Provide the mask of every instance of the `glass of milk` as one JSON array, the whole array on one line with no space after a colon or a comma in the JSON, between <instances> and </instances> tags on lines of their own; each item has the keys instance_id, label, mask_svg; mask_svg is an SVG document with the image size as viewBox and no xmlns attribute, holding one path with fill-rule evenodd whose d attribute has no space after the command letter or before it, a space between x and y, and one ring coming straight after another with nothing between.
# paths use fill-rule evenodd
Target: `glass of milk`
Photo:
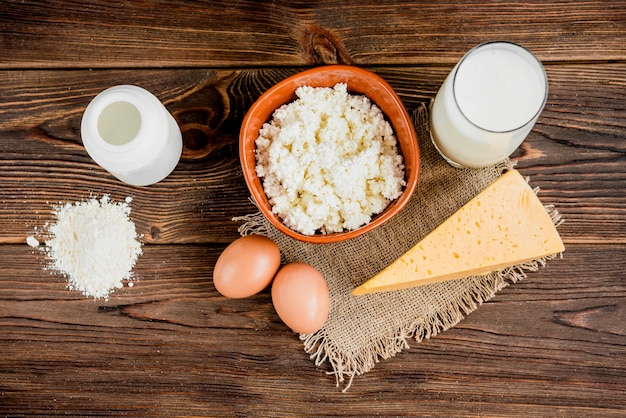
<instances>
[{"instance_id":1,"label":"glass of milk","mask_svg":"<svg viewBox=\"0 0 626 418\"><path fill-rule=\"evenodd\" d=\"M524 140L534 125L546 103L548 88L547 76L542 64L530 51L514 43L498 41L481 44L470 50L454 68L442 85L431 107L430 129L432 141L439 152L452 166L459 167L480 168L499 162L514 152Z\"/></svg>"}]
</instances>

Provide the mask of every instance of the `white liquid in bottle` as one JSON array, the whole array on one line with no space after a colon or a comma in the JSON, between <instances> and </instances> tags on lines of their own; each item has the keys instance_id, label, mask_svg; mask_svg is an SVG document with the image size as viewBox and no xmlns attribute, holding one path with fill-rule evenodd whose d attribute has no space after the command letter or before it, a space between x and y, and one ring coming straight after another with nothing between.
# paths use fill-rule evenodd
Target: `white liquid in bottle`
<instances>
[{"instance_id":1,"label":"white liquid in bottle","mask_svg":"<svg viewBox=\"0 0 626 418\"><path fill-rule=\"evenodd\" d=\"M174 118L153 94L137 86L121 85L109 88L97 95L86 108L81 123L81 135L85 148L94 161L120 180L130 185L141 186L151 185L164 179L175 169L182 152L182 134Z\"/></svg>"},{"instance_id":2,"label":"white liquid in bottle","mask_svg":"<svg viewBox=\"0 0 626 418\"><path fill-rule=\"evenodd\" d=\"M545 103L547 95L547 79L542 65L529 51L512 43L495 42L481 45L470 51L456 66L440 88L431 110L431 136L437 149L452 165L476 168L493 164L509 156L524 140L534 125Z\"/></svg>"},{"instance_id":3,"label":"white liquid in bottle","mask_svg":"<svg viewBox=\"0 0 626 418\"><path fill-rule=\"evenodd\" d=\"M104 108L97 121L97 128L100 135L105 142L114 145L122 145L128 143L136 137L141 127L141 115L135 106L127 102L114 102Z\"/></svg>"}]
</instances>

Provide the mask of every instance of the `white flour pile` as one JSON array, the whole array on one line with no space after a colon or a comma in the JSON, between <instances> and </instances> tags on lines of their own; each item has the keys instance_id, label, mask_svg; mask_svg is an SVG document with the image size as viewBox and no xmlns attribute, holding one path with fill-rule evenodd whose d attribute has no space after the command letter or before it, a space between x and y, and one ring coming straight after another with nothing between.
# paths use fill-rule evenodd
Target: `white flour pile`
<instances>
[{"instance_id":1,"label":"white flour pile","mask_svg":"<svg viewBox=\"0 0 626 418\"><path fill-rule=\"evenodd\" d=\"M117 203L111 202L109 196L105 195L100 200L93 198L87 201L67 204L56 209L55 213L57 221L47 229L51 237L45 241L47 255L52 261L52 268L64 274L69 280L68 285L70 289L81 291L86 297L107 298L112 291L123 286L123 281L132 279L132 270L138 258L142 253L141 244L138 240L134 223L129 219L130 209L129 203L133 199L127 198L125 202Z\"/></svg>"}]
</instances>

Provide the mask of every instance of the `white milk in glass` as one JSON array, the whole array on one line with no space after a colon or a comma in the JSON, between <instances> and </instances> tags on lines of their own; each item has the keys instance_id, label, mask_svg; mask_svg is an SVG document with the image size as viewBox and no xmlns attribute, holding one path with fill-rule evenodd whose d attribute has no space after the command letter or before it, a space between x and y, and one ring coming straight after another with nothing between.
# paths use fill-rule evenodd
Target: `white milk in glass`
<instances>
[{"instance_id":1,"label":"white milk in glass","mask_svg":"<svg viewBox=\"0 0 626 418\"><path fill-rule=\"evenodd\" d=\"M534 125L545 104L547 96L547 79L543 66L531 52L515 44L506 42L490 42L476 47L466 54L443 83L432 105L431 112L431 136L434 144L447 161L454 166L476 168L488 166L504 159L516 150L526 137Z\"/></svg>"}]
</instances>

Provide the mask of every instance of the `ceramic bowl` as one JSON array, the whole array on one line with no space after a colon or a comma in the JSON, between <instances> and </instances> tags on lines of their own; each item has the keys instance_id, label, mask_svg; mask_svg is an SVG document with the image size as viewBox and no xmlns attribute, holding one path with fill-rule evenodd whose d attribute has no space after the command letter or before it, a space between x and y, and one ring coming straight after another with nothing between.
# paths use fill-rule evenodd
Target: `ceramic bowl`
<instances>
[{"instance_id":1,"label":"ceramic bowl","mask_svg":"<svg viewBox=\"0 0 626 418\"><path fill-rule=\"evenodd\" d=\"M399 97L388 83L378 75L358 67L341 65L330 65L304 71L287 78L267 90L251 107L244 118L240 132L239 143L239 151L244 178L252 196L260 210L276 228L291 237L300 241L322 244L343 241L359 236L378 227L392 218L408 203L417 185L420 167L420 157L416 133L411 119ZM264 192L261 179L256 174L255 141L263 124L270 121L275 110L281 106L296 99L295 91L299 86L324 87L333 87L340 82L347 83L348 93L365 95L380 108L393 128L404 161L406 185L401 196L390 203L386 209L377 215L367 224L355 230L325 234L304 235L285 226L279 216L272 212L272 207Z\"/></svg>"}]
</instances>

